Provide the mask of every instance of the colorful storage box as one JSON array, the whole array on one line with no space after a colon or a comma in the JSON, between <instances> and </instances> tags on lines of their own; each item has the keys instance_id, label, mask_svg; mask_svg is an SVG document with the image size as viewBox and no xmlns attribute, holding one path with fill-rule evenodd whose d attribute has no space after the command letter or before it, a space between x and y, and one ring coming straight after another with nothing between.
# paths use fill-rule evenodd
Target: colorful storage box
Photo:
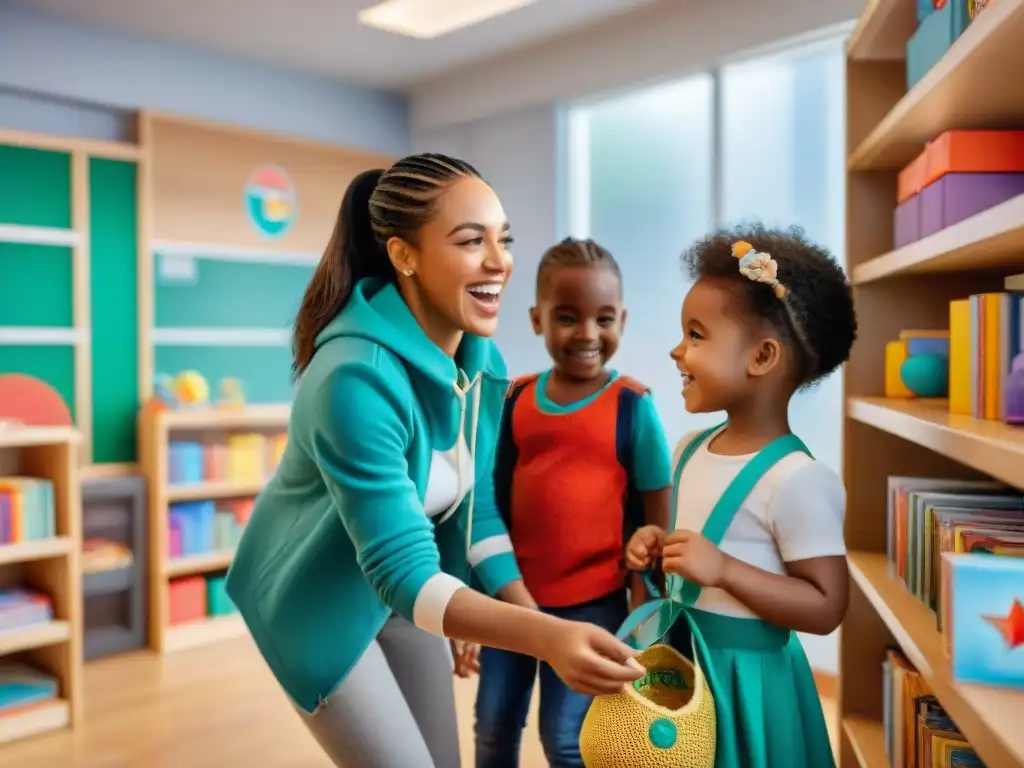
<instances>
[{"instance_id":1,"label":"colorful storage box","mask_svg":"<svg viewBox=\"0 0 1024 768\"><path fill-rule=\"evenodd\" d=\"M907 87L911 90L943 56L963 32L970 22L968 0L948 0L941 8L937 8L923 19L915 32L908 41L906 51L907 73Z\"/></svg>"},{"instance_id":2,"label":"colorful storage box","mask_svg":"<svg viewBox=\"0 0 1024 768\"><path fill-rule=\"evenodd\" d=\"M168 475L169 483L173 485L198 484L204 481L204 448L199 442L171 442L168 448Z\"/></svg>"},{"instance_id":3,"label":"colorful storage box","mask_svg":"<svg viewBox=\"0 0 1024 768\"><path fill-rule=\"evenodd\" d=\"M959 173L967 174L1024 173L1024 131L971 131L956 130L945 132L930 142L924 154L925 161L920 189L932 184L948 174Z\"/></svg>"},{"instance_id":4,"label":"colorful storage box","mask_svg":"<svg viewBox=\"0 0 1024 768\"><path fill-rule=\"evenodd\" d=\"M941 230L1024 193L1024 173L949 173L924 189L920 195L920 217L919 234L922 238Z\"/></svg>"},{"instance_id":5,"label":"colorful storage box","mask_svg":"<svg viewBox=\"0 0 1024 768\"><path fill-rule=\"evenodd\" d=\"M214 527L216 510L213 501L196 502L171 505L169 512L170 523L172 530L176 527L181 533L181 554L185 556L214 551Z\"/></svg>"},{"instance_id":6,"label":"colorful storage box","mask_svg":"<svg viewBox=\"0 0 1024 768\"><path fill-rule=\"evenodd\" d=\"M209 615L214 616L229 615L237 612L237 609L229 597L226 591L226 577L222 576L212 576L207 578L206 584L207 590L207 602Z\"/></svg>"},{"instance_id":7,"label":"colorful storage box","mask_svg":"<svg viewBox=\"0 0 1024 768\"><path fill-rule=\"evenodd\" d=\"M202 620L207 615L207 591L206 580L202 575L171 580L169 584L169 623L173 625Z\"/></svg>"},{"instance_id":8,"label":"colorful storage box","mask_svg":"<svg viewBox=\"0 0 1024 768\"><path fill-rule=\"evenodd\" d=\"M894 213L894 248L901 248L914 242L921 238L920 220L921 216L921 195L916 194L897 206Z\"/></svg>"},{"instance_id":9,"label":"colorful storage box","mask_svg":"<svg viewBox=\"0 0 1024 768\"><path fill-rule=\"evenodd\" d=\"M1005 555L945 553L942 562L942 624L950 657L954 679L959 682L1024 688L1024 558Z\"/></svg>"},{"instance_id":10,"label":"colorful storage box","mask_svg":"<svg viewBox=\"0 0 1024 768\"><path fill-rule=\"evenodd\" d=\"M926 184L926 178L929 161L927 147L898 174L897 202L901 204L917 195Z\"/></svg>"}]
</instances>

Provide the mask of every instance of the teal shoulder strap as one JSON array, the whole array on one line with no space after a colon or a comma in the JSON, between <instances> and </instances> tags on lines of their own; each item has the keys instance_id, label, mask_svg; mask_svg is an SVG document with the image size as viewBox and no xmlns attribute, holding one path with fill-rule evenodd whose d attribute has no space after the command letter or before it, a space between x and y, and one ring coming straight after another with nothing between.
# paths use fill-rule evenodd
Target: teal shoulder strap
<instances>
[{"instance_id":1,"label":"teal shoulder strap","mask_svg":"<svg viewBox=\"0 0 1024 768\"><path fill-rule=\"evenodd\" d=\"M764 475L779 461L791 453L802 452L811 455L804 443L796 435L788 434L773 441L762 449L751 461L747 463L730 484L712 510L701 532L704 536L716 546L720 544L739 509ZM684 582L682 589L682 603L693 606L703 588L691 582Z\"/></svg>"},{"instance_id":2,"label":"teal shoulder strap","mask_svg":"<svg viewBox=\"0 0 1024 768\"><path fill-rule=\"evenodd\" d=\"M692 456L701 445L716 432L724 426L725 422L699 433L688 443L682 452L674 468L670 504L670 520L669 531L675 530L677 521L679 480L685 467Z\"/></svg>"}]
</instances>

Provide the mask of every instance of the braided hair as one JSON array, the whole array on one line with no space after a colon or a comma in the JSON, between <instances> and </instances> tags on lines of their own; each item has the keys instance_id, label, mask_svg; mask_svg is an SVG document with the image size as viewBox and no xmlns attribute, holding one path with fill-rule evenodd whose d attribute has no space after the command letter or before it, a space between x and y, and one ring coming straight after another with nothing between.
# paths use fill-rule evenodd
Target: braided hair
<instances>
[{"instance_id":1,"label":"braided hair","mask_svg":"<svg viewBox=\"0 0 1024 768\"><path fill-rule=\"evenodd\" d=\"M466 162L440 154L426 153L403 158L387 169L368 170L355 177L346 189L330 240L305 292L295 321L293 337L293 374L297 379L308 366L314 354L317 336L347 303L356 284L363 278L375 277L389 281L396 280L395 270L386 252L386 244L393 236L415 244L418 231L435 216L437 203L448 184L462 177L480 177L478 171Z\"/></svg>"},{"instance_id":2,"label":"braided hair","mask_svg":"<svg viewBox=\"0 0 1024 768\"><path fill-rule=\"evenodd\" d=\"M544 282L553 271L560 268L585 267L604 267L610 269L621 281L621 271L617 262L609 251L591 239L579 239L568 237L547 250L541 258L538 268L536 290L539 296Z\"/></svg>"}]
</instances>

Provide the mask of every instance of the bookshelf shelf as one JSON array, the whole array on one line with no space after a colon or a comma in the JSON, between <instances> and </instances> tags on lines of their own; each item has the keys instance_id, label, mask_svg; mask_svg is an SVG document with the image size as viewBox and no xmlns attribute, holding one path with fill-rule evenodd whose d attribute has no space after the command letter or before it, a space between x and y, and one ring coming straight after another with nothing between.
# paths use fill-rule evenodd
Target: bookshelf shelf
<instances>
[{"instance_id":1,"label":"bookshelf shelf","mask_svg":"<svg viewBox=\"0 0 1024 768\"><path fill-rule=\"evenodd\" d=\"M289 405L253 405L242 408L201 408L185 410L141 410L138 418L140 466L146 479L150 514L148 558L149 579L149 635L151 648L160 652L171 652L246 634L245 626L237 616L216 616L184 624L170 624L170 588L172 579L221 571L230 566L233 551L218 551L171 558L168 537L169 507L172 503L250 497L257 495L264 487L264 482L211 481L187 485L169 485L169 444L176 439L199 440L238 432L280 433L286 431L290 412Z\"/></svg>"},{"instance_id":2,"label":"bookshelf shelf","mask_svg":"<svg viewBox=\"0 0 1024 768\"><path fill-rule=\"evenodd\" d=\"M225 569L229 566L234 555L234 551L223 551L190 556L168 558L166 565L166 575L170 578Z\"/></svg>"},{"instance_id":3,"label":"bookshelf shelf","mask_svg":"<svg viewBox=\"0 0 1024 768\"><path fill-rule=\"evenodd\" d=\"M847 718L842 723L842 749L849 749L856 764L860 768L889 768L889 762L885 748L884 737L884 731L881 723L862 718Z\"/></svg>"},{"instance_id":4,"label":"bookshelf shelf","mask_svg":"<svg viewBox=\"0 0 1024 768\"><path fill-rule=\"evenodd\" d=\"M69 622L56 620L0 633L0 655L5 655L66 642L71 638L71 626Z\"/></svg>"},{"instance_id":5,"label":"bookshelf shelf","mask_svg":"<svg viewBox=\"0 0 1024 768\"><path fill-rule=\"evenodd\" d=\"M239 615L212 617L205 620L170 627L165 635L165 651L187 650L214 642L241 637L247 635L247 630Z\"/></svg>"},{"instance_id":6,"label":"bookshelf shelf","mask_svg":"<svg viewBox=\"0 0 1024 768\"><path fill-rule=\"evenodd\" d=\"M48 539L0 545L0 565L11 563L26 562L63 556L69 554L72 548L72 540L66 536L59 536Z\"/></svg>"},{"instance_id":7,"label":"bookshelf shelf","mask_svg":"<svg viewBox=\"0 0 1024 768\"><path fill-rule=\"evenodd\" d=\"M849 609L840 633L838 707L841 726L839 768L887 768L885 708L896 706L887 695L883 666L893 649L899 648L989 768L1024 768L1024 690L956 684L934 613L890 573L887 562L889 477L964 478L990 477L1024 490L1024 428L949 412L947 400L885 398L885 346L907 329L948 329L951 301L1003 290L1006 276L1024 273L1024 194L903 247L894 248L894 221L899 173L929 142L947 130L1024 129L1024 80L997 74L1024 69L1024 0L992 1L912 89L906 88L906 43L916 29L917 0L868 0L847 45L846 72L847 185L846 256L859 317L858 340L844 369L844 473L848 502L845 528L851 575Z\"/></svg>"},{"instance_id":8,"label":"bookshelf shelf","mask_svg":"<svg viewBox=\"0 0 1024 768\"><path fill-rule=\"evenodd\" d=\"M1024 474L1024 429L993 420L982 420L963 415L950 414L946 400L891 399L874 397L854 397L847 400L847 413L850 418L917 444L1014 486L1021 486Z\"/></svg>"},{"instance_id":9,"label":"bookshelf shelf","mask_svg":"<svg viewBox=\"0 0 1024 768\"><path fill-rule=\"evenodd\" d=\"M81 543L81 499L78 452L81 438L76 430L67 428L2 427L0 431L0 476L22 476L49 479L53 485L55 537L0 545L0 582L3 586L22 585L46 593L52 602L53 620L0 633L0 662L16 659L51 674L58 683L58 697L0 717L0 743L31 736L42 732L77 725L82 717L82 642L83 632L81 576L79 570Z\"/></svg>"},{"instance_id":10,"label":"bookshelf shelf","mask_svg":"<svg viewBox=\"0 0 1024 768\"><path fill-rule=\"evenodd\" d=\"M1012 269L1020 264L1020 256L1024 251L1024 195L1020 195L957 224L904 247L869 260L857 266L852 273L853 284L861 285L880 279L902 275L997 269Z\"/></svg>"},{"instance_id":11,"label":"bookshelf shelf","mask_svg":"<svg viewBox=\"0 0 1024 768\"><path fill-rule=\"evenodd\" d=\"M951 678L943 640L936 626L934 613L907 591L904 586L890 575L884 554L850 553L851 578L872 605L909 660L925 678L939 700L989 767L1024 765L1024 739L1020 739L1021 717L1024 712L1024 691L994 687L957 685Z\"/></svg>"},{"instance_id":12,"label":"bookshelf shelf","mask_svg":"<svg viewBox=\"0 0 1024 768\"><path fill-rule=\"evenodd\" d=\"M849 170L899 170L915 157L926 142L946 129L1015 127L1024 121L1024 78L1000 78L998 87L993 87L994 72L1024 72L1024 46L1019 45L1024 36L1024 0L1002 0L992 4L968 28L947 53L878 123L848 156ZM868 25L869 31L879 28L884 14L914 13L914 2L906 0L879 0L874 14L880 21ZM898 30L904 32L903 44L913 28L890 27L884 35L895 37Z\"/></svg>"},{"instance_id":13,"label":"bookshelf shelf","mask_svg":"<svg viewBox=\"0 0 1024 768\"><path fill-rule=\"evenodd\" d=\"M905 42L915 29L916 17L914 5L892 0L869 0L847 43L847 54L850 59L861 60L903 60L905 56Z\"/></svg>"}]
</instances>

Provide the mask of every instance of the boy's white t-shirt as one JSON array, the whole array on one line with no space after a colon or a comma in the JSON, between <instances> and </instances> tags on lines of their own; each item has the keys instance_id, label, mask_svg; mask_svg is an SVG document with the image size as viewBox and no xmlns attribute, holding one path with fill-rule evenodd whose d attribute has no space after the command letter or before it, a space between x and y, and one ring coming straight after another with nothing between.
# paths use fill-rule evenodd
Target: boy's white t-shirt
<instances>
[{"instance_id":1,"label":"boy's white t-shirt","mask_svg":"<svg viewBox=\"0 0 1024 768\"><path fill-rule=\"evenodd\" d=\"M721 550L730 556L774 574L786 575L784 563L819 557L845 555L844 525L846 494L842 479L827 466L802 452L794 452L779 461L761 478L737 513L719 545ZM757 455L725 456L711 453L708 449L714 435L702 443L690 458L680 477L676 515L676 529L702 530L712 509L742 468ZM704 588L694 607L714 613L747 618L757 616L723 589ZM676 448L672 462L674 469L684 449L700 432L685 435Z\"/></svg>"}]
</instances>

